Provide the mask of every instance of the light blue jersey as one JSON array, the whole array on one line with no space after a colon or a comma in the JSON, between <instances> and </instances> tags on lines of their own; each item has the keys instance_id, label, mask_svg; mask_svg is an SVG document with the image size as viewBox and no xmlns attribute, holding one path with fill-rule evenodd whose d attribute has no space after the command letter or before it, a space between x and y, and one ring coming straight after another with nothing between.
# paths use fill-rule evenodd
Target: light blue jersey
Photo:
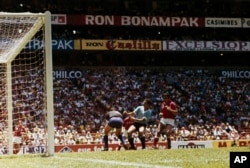
<instances>
[{"instance_id":1,"label":"light blue jersey","mask_svg":"<svg viewBox=\"0 0 250 168\"><path fill-rule=\"evenodd\" d=\"M137 122L137 123L146 124L147 124L149 120L151 117L152 109L147 109L149 110L144 111L144 106L139 106L137 107L136 107L135 111L134 109L135 116L137 119L141 119L145 117L146 117L146 121Z\"/></svg>"}]
</instances>

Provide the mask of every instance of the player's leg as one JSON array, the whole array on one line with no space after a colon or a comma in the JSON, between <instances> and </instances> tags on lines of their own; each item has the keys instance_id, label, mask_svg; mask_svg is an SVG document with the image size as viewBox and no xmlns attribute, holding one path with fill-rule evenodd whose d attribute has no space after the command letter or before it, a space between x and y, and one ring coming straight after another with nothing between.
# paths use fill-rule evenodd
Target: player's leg
<instances>
[{"instance_id":1,"label":"player's leg","mask_svg":"<svg viewBox=\"0 0 250 168\"><path fill-rule=\"evenodd\" d=\"M122 128L116 128L116 135L121 142L121 143L126 150L128 149L127 145L126 144L123 136L122 135Z\"/></svg>"},{"instance_id":2,"label":"player's leg","mask_svg":"<svg viewBox=\"0 0 250 168\"><path fill-rule=\"evenodd\" d=\"M157 149L158 148L157 145L158 147L158 142L161 134L165 128L165 123L163 118L162 118L159 123L158 125L157 132L154 139L154 148Z\"/></svg>"},{"instance_id":3,"label":"player's leg","mask_svg":"<svg viewBox=\"0 0 250 168\"><path fill-rule=\"evenodd\" d=\"M168 124L166 127L166 131L167 141L167 148L170 149L171 149L171 138L170 138L173 127L173 126Z\"/></svg>"},{"instance_id":4,"label":"player's leg","mask_svg":"<svg viewBox=\"0 0 250 168\"><path fill-rule=\"evenodd\" d=\"M144 126L140 126L139 129L139 138L141 142L142 148L143 149L147 148L146 147L145 138L145 133L144 135L145 131L145 126L143 125Z\"/></svg>"},{"instance_id":5,"label":"player's leg","mask_svg":"<svg viewBox=\"0 0 250 168\"><path fill-rule=\"evenodd\" d=\"M14 136L13 139L13 146L14 150L13 148L13 153L16 154L20 151L22 140L22 138L20 137Z\"/></svg>"},{"instance_id":6,"label":"player's leg","mask_svg":"<svg viewBox=\"0 0 250 168\"><path fill-rule=\"evenodd\" d=\"M127 132L128 134L128 140L130 145L130 149L135 150L136 150L134 143L134 139L132 135L134 131L135 132L136 131L136 127L133 125L131 125L128 130Z\"/></svg>"},{"instance_id":7,"label":"player's leg","mask_svg":"<svg viewBox=\"0 0 250 168\"><path fill-rule=\"evenodd\" d=\"M108 141L108 135L109 133L113 128L107 124L104 129L104 135L103 139L104 143L104 151L108 151L109 146Z\"/></svg>"}]
</instances>

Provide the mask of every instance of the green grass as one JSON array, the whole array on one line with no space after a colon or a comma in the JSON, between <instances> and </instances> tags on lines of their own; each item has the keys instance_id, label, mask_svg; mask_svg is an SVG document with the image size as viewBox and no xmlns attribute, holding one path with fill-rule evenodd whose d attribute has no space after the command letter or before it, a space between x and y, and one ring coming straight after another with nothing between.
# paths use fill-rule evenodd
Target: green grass
<instances>
[{"instance_id":1,"label":"green grass","mask_svg":"<svg viewBox=\"0 0 250 168\"><path fill-rule=\"evenodd\" d=\"M132 168L175 168L179 167L186 168L225 168L229 167L229 157L230 151L246 151L250 152L250 149L246 147L239 148L234 148L212 149L182 149L160 150L148 150L126 151L93 152L71 153L57 153L53 156L45 157L30 155L24 155L0 156L0 167L3 168L119 168L123 168L127 167Z\"/></svg>"}]
</instances>

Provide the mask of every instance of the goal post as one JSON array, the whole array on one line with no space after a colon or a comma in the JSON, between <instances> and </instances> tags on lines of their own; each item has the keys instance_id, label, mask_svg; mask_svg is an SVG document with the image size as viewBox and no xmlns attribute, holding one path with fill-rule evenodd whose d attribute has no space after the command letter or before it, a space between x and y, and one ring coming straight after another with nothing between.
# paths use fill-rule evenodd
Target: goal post
<instances>
[{"instance_id":1,"label":"goal post","mask_svg":"<svg viewBox=\"0 0 250 168\"><path fill-rule=\"evenodd\" d=\"M28 12L24 13L16 13L0 12L0 97L0 154L24 154L28 153L54 155L54 121L52 65L51 20L51 13L47 11L44 13L32 13Z\"/></svg>"}]
</instances>

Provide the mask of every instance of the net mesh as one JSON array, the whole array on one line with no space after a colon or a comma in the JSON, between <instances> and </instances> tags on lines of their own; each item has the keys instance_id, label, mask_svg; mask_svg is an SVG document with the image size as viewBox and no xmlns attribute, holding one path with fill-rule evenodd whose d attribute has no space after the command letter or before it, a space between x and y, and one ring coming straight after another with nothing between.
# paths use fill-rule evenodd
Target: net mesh
<instances>
[{"instance_id":1,"label":"net mesh","mask_svg":"<svg viewBox=\"0 0 250 168\"><path fill-rule=\"evenodd\" d=\"M12 153L16 154L37 153L45 153L47 144L46 109L46 84L45 75L46 71L45 66L45 50L42 42L44 39L44 29L42 26L28 41L25 37L31 32L39 17L10 17L0 16L0 29L1 33L0 42L0 97L0 154L7 154ZM7 105L11 99L11 108ZM9 122L11 122L12 128L9 128ZM11 117L12 121L8 121L11 119L8 115L12 115ZM13 147L9 144L13 142Z\"/></svg>"},{"instance_id":2,"label":"net mesh","mask_svg":"<svg viewBox=\"0 0 250 168\"><path fill-rule=\"evenodd\" d=\"M12 52L9 51L13 51L13 50L15 46L18 47L18 44L21 43L27 33L32 30L34 24L38 22L39 18L37 17L28 17L22 16L24 17L3 16L1 14L0 21L0 33L1 31L0 38L0 60L6 60L13 55L8 54Z\"/></svg>"}]
</instances>

